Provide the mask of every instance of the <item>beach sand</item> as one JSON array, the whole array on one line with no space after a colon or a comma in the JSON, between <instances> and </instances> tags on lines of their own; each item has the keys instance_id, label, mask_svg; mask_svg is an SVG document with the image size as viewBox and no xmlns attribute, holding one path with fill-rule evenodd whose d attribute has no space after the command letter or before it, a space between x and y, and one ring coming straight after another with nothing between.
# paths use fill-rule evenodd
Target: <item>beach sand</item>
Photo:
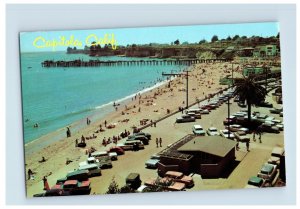
<instances>
[{"instance_id":1,"label":"beach sand","mask_svg":"<svg viewBox=\"0 0 300 209\"><path fill-rule=\"evenodd\" d=\"M26 180L27 196L30 197L34 194L42 192L43 185L42 180L43 176L47 176L50 187L54 185L57 179L65 176L67 172L78 168L78 163L87 159L86 150L91 147L95 147L97 151L106 150L115 144L111 144L106 147L102 146L102 141L105 136L106 138L118 135L125 130L132 132L132 126L140 127L140 120L146 119L154 121L166 115L168 109L172 112L177 111L179 107L185 107L186 97L186 80L185 76L180 76L171 81L169 89L168 83L132 98L130 102L125 105L118 106L116 111L97 121L92 121L91 125L86 125L83 119L81 123L84 128L75 132L72 132L72 125L69 126L73 136L69 138L64 137L60 140L56 141L45 147L42 144L56 137L58 132L54 132L49 134L41 140L36 140L24 147L25 149L36 150L25 155L26 171L26 178L28 169L30 169L35 172L35 180ZM92 178L92 193L105 193L113 175L119 181L124 181L127 174L128 167L133 168L144 163L147 158L153 154L152 150L147 148L155 146L155 137L162 136L164 140L164 145L175 141L186 135L185 131L176 130L176 139L169 127L164 120L156 124L157 128L151 127L144 131L152 133L152 141L146 146L142 157L139 157L138 152L128 152L124 155L119 157L119 160L113 162L113 169L105 170L106 174L105 180L102 175L101 186L102 189L94 189L96 184L99 188L98 178ZM209 94L217 92L221 88L226 88L228 87L219 85L219 79L227 75L231 75L231 63L207 63L194 65L189 67L190 72L189 83L189 104L196 102L196 99L203 99ZM86 140L87 145L86 149L75 147L75 139L80 140L81 136L92 136L94 134L98 138ZM116 128L108 129L104 127L104 120L109 124L114 124ZM157 175L155 170L151 170L145 178ZM105 130L105 132L95 133L99 128L100 123ZM207 120L207 126L213 124L214 120ZM46 159L46 162L40 163L43 155ZM116 170L124 170L124 173L115 173ZM234 77L242 75L237 72L234 72ZM70 164L66 165L67 158L72 161ZM173 121L175 122L175 116L171 116ZM205 69L206 73L202 73L202 69ZM233 65L235 69L239 65ZM163 148L156 148L159 151ZM122 138L121 142L126 140ZM124 115L120 114L124 111ZM223 120L223 116L219 119Z\"/></svg>"}]
</instances>

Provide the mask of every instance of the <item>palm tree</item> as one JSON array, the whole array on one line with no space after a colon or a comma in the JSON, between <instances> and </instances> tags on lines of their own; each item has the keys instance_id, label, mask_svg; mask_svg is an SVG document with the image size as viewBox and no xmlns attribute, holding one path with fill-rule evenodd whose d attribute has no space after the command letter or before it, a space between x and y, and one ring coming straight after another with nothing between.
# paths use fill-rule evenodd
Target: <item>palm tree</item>
<instances>
[{"instance_id":1,"label":"palm tree","mask_svg":"<svg viewBox=\"0 0 300 209\"><path fill-rule=\"evenodd\" d=\"M265 100L267 93L266 89L255 81L255 76L251 76L249 77L244 77L240 82L236 84L236 88L234 94L239 96L240 101L244 101L247 103L248 109L248 122L250 126L251 120L251 106L256 106L258 105Z\"/></svg>"}]
</instances>

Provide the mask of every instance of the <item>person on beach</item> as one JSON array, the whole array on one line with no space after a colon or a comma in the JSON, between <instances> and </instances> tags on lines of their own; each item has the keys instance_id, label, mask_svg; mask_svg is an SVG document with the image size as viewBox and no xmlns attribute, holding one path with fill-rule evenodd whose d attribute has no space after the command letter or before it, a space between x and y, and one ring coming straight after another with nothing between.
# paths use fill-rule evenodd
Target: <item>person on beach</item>
<instances>
[{"instance_id":1,"label":"person on beach","mask_svg":"<svg viewBox=\"0 0 300 209\"><path fill-rule=\"evenodd\" d=\"M81 143L85 143L85 137L82 135L81 139Z\"/></svg>"},{"instance_id":2,"label":"person on beach","mask_svg":"<svg viewBox=\"0 0 300 209\"><path fill-rule=\"evenodd\" d=\"M162 146L162 138L159 138L159 142L161 148Z\"/></svg>"},{"instance_id":3,"label":"person on beach","mask_svg":"<svg viewBox=\"0 0 300 209\"><path fill-rule=\"evenodd\" d=\"M75 143L75 147L78 147L78 139L76 137Z\"/></svg>"},{"instance_id":4,"label":"person on beach","mask_svg":"<svg viewBox=\"0 0 300 209\"><path fill-rule=\"evenodd\" d=\"M43 179L43 183L44 189L42 190L49 190L50 189L46 176L44 176Z\"/></svg>"},{"instance_id":5,"label":"person on beach","mask_svg":"<svg viewBox=\"0 0 300 209\"><path fill-rule=\"evenodd\" d=\"M248 153L250 151L249 148L249 141L246 142L246 146Z\"/></svg>"},{"instance_id":6,"label":"person on beach","mask_svg":"<svg viewBox=\"0 0 300 209\"><path fill-rule=\"evenodd\" d=\"M150 122L151 127L153 127L153 121L151 119Z\"/></svg>"},{"instance_id":7,"label":"person on beach","mask_svg":"<svg viewBox=\"0 0 300 209\"><path fill-rule=\"evenodd\" d=\"M33 174L34 174L32 170L30 169L28 169L28 180L30 180L31 179Z\"/></svg>"},{"instance_id":8,"label":"person on beach","mask_svg":"<svg viewBox=\"0 0 300 209\"><path fill-rule=\"evenodd\" d=\"M87 117L87 125L89 125L89 119Z\"/></svg>"},{"instance_id":9,"label":"person on beach","mask_svg":"<svg viewBox=\"0 0 300 209\"><path fill-rule=\"evenodd\" d=\"M68 126L67 128L67 132L66 130L67 137L71 137L71 132Z\"/></svg>"},{"instance_id":10,"label":"person on beach","mask_svg":"<svg viewBox=\"0 0 300 209\"><path fill-rule=\"evenodd\" d=\"M153 125L154 123L154 127L156 127L156 121L154 121Z\"/></svg>"},{"instance_id":11,"label":"person on beach","mask_svg":"<svg viewBox=\"0 0 300 209\"><path fill-rule=\"evenodd\" d=\"M104 125L105 123L105 127L107 127L107 121L105 119Z\"/></svg>"},{"instance_id":12,"label":"person on beach","mask_svg":"<svg viewBox=\"0 0 300 209\"><path fill-rule=\"evenodd\" d=\"M44 156L42 156L42 160L38 162L42 162L40 163L45 162L46 162L46 160Z\"/></svg>"},{"instance_id":13,"label":"person on beach","mask_svg":"<svg viewBox=\"0 0 300 209\"><path fill-rule=\"evenodd\" d=\"M157 137L156 139L156 144L158 149L158 147L159 141Z\"/></svg>"}]
</instances>

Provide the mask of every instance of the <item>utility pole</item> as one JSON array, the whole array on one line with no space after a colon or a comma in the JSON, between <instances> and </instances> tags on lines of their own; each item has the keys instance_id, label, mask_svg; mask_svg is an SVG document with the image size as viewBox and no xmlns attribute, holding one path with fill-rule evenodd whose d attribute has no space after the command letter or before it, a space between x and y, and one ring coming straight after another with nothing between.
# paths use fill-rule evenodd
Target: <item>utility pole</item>
<instances>
[{"instance_id":1,"label":"utility pole","mask_svg":"<svg viewBox=\"0 0 300 209\"><path fill-rule=\"evenodd\" d=\"M183 75L186 76L186 109L188 109L188 82L189 74L187 74L191 71L185 70L184 69L183 73L164 73L163 71L162 76L170 76L181 75L179 76Z\"/></svg>"}]
</instances>

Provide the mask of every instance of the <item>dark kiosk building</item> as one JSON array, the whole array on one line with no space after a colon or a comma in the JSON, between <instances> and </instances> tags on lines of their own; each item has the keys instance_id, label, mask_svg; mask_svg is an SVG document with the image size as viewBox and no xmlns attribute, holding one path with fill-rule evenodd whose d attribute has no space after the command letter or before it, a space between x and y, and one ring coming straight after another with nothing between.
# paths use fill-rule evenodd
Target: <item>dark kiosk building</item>
<instances>
[{"instance_id":1,"label":"dark kiosk building","mask_svg":"<svg viewBox=\"0 0 300 209\"><path fill-rule=\"evenodd\" d=\"M160 161L158 164L158 174L163 176L166 171L170 170L183 172L185 174L195 173L199 174L203 177L212 178L217 178L221 176L225 171L227 166L231 165L235 160L235 147L238 142L218 136L203 136L187 135L178 141L170 145L159 153L160 157Z\"/></svg>"}]
</instances>

